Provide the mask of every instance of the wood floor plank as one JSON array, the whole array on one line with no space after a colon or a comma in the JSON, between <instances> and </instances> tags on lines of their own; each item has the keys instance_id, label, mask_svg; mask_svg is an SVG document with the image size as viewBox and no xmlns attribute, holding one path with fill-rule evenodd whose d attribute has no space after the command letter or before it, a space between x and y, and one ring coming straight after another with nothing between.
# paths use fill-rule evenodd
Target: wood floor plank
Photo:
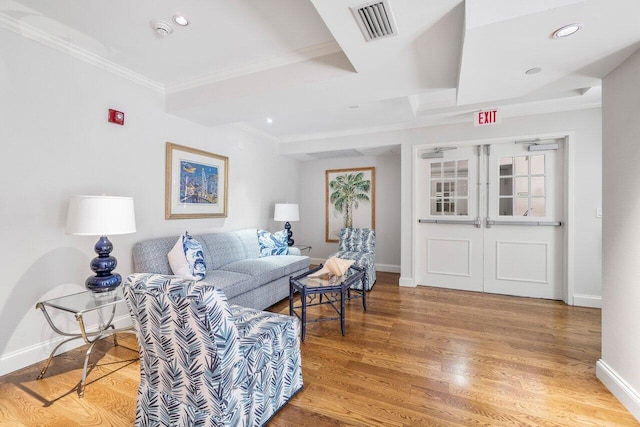
<instances>
[{"instance_id":1,"label":"wood floor plank","mask_svg":"<svg viewBox=\"0 0 640 427\"><path fill-rule=\"evenodd\" d=\"M561 302L422 287L399 288L397 274L378 272L378 281L368 296L368 310L364 312L359 299L347 302L347 335L341 336L338 320L308 324L305 342L301 346L305 387L269 422L270 426L498 426L631 426L640 425L595 377L595 365L600 355L601 330L600 310L567 306ZM109 339L99 343L94 350L84 398L76 395L84 354L82 348L56 357L43 380L35 380L42 364L36 364L0 378L0 426L48 426L101 425L125 426L133 424L140 365L130 348L137 349L135 338L129 334L121 334L116 348ZM288 314L288 301L282 301L269 310ZM314 307L309 314L331 315L325 308Z\"/></svg>"}]
</instances>

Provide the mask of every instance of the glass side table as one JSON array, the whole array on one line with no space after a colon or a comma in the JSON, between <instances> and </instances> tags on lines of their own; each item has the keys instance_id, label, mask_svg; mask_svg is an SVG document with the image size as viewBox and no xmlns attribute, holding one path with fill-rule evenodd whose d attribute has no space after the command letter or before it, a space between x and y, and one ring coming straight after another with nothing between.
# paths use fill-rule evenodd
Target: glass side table
<instances>
[{"instance_id":1,"label":"glass side table","mask_svg":"<svg viewBox=\"0 0 640 427\"><path fill-rule=\"evenodd\" d=\"M36 309L40 309L51 328L59 335L69 337L58 344L52 351L37 379L42 379L57 350L66 343L78 339L83 339L89 346L85 355L82 377L78 391L79 397L83 397L87 374L88 360L96 342L109 336L113 337L114 345L118 345L115 333L121 332L134 333L132 326L116 329L112 323L114 318L117 306L121 304L126 304L121 287L114 292L107 295L96 294L90 291L86 291L43 301L36 303ZM48 310L56 310L73 314L79 326L80 332L66 332L57 327L51 318ZM96 312L101 310L107 311L106 321L102 319L96 330L86 331L84 316L89 313Z\"/></svg>"},{"instance_id":2,"label":"glass side table","mask_svg":"<svg viewBox=\"0 0 640 427\"><path fill-rule=\"evenodd\" d=\"M300 244L302 245L294 245L292 246L297 248L301 251L301 255L302 254L306 253L307 255L311 253L310 252L312 248L312 246L308 245Z\"/></svg>"}]
</instances>

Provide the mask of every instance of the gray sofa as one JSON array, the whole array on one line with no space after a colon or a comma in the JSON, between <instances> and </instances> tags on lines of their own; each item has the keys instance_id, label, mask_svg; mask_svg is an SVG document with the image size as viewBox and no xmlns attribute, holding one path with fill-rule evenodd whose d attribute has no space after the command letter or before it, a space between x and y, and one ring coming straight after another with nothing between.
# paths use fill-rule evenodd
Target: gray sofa
<instances>
[{"instance_id":1,"label":"gray sofa","mask_svg":"<svg viewBox=\"0 0 640 427\"><path fill-rule=\"evenodd\" d=\"M256 228L237 231L192 235L192 237L202 244L207 271L202 282L210 284L223 291L230 303L261 310L263 310L289 296L289 276L300 274L308 270L310 262L309 257L300 255L298 248L290 248L291 255L285 255L261 257ZM136 273L172 274L167 255L175 244L179 236L171 236L146 240L136 243L133 248L133 266Z\"/></svg>"}]
</instances>

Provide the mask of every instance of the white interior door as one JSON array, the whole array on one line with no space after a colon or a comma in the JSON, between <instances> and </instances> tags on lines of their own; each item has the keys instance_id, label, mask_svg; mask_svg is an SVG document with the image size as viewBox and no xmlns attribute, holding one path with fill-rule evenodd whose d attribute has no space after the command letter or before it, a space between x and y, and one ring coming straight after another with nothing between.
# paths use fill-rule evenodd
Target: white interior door
<instances>
[{"instance_id":1,"label":"white interior door","mask_svg":"<svg viewBox=\"0 0 640 427\"><path fill-rule=\"evenodd\" d=\"M523 144L507 143L479 146L460 146L442 151L442 158L434 158L434 148L419 151L415 169L416 209L418 221L414 243L414 275L417 284L456 289L555 299L562 299L563 238L561 227L564 197L562 142L557 140L552 144Z\"/></svg>"},{"instance_id":2,"label":"white interior door","mask_svg":"<svg viewBox=\"0 0 640 427\"><path fill-rule=\"evenodd\" d=\"M525 144L492 144L487 157L488 185L488 219L485 223L484 240L485 271L484 292L554 299L562 299L563 236L560 224L563 219L563 143L559 142L550 144L531 145ZM529 152L531 146L542 150Z\"/></svg>"},{"instance_id":3,"label":"white interior door","mask_svg":"<svg viewBox=\"0 0 640 427\"><path fill-rule=\"evenodd\" d=\"M417 209L419 220L417 227L416 244L417 269L416 273L417 283L433 286L476 291L483 291L483 230L477 227L480 204L477 190L481 164L477 152L477 148L471 146L442 151L442 158L418 158L417 179ZM424 154L432 155L431 151Z\"/></svg>"}]
</instances>

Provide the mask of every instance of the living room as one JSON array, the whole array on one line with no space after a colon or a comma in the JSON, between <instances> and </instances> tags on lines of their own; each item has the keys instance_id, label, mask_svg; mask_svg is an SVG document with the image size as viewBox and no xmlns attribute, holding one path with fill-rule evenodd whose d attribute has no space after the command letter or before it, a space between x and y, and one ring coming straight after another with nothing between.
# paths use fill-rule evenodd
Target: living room
<instances>
[{"instance_id":1,"label":"living room","mask_svg":"<svg viewBox=\"0 0 640 427\"><path fill-rule=\"evenodd\" d=\"M295 242L312 246L310 255L314 263L322 262L337 246L325 240L325 170L375 166L376 194L377 270L399 274L399 286L414 287L414 234L416 221L413 166L417 148L427 145L482 142L550 135L566 137L573 153L570 193L574 247L567 259L572 288L567 298L573 305L602 308L602 352L599 378L637 419L640 415L640 370L635 362L640 356L640 328L635 318L640 295L635 282L639 272L635 258L640 245L634 237L637 229L633 221L638 208L628 200L635 197L635 163L640 151L634 143L639 132L637 122L640 61L637 35L630 35L621 54L618 64L603 76L602 101L573 108L561 106L503 118L497 126L475 127L470 120L412 125L405 128L385 126L329 133L311 131L302 138L275 138L258 129L232 123L210 126L180 116L178 97L166 97L162 90L114 65L72 49L61 38L47 37L33 25L21 25L14 8L5 8L0 30L0 92L2 96L0 136L3 142L2 183L4 198L0 226L6 243L0 248L6 280L0 303L0 376L46 359L57 338L34 305L38 301L83 290L95 239L64 234L69 198L79 194L109 194L134 198L137 233L111 237L120 274L132 273L131 249L136 242L152 237L234 230L255 226L274 231L283 226L272 218L275 203L292 202L300 205L300 221L292 223ZM167 141L229 157L228 215L223 219L165 220L165 149ZM354 157L313 158L310 154L354 149ZM106 121L109 108L126 113L123 127ZM451 1L448 19L461 18L464 7ZM604 208L604 217L596 218L596 208ZM126 321L126 312L118 312L119 322ZM627 206L620 213L611 206ZM621 7L638 7L621 1ZM317 8L329 7L318 1Z\"/></svg>"}]
</instances>

